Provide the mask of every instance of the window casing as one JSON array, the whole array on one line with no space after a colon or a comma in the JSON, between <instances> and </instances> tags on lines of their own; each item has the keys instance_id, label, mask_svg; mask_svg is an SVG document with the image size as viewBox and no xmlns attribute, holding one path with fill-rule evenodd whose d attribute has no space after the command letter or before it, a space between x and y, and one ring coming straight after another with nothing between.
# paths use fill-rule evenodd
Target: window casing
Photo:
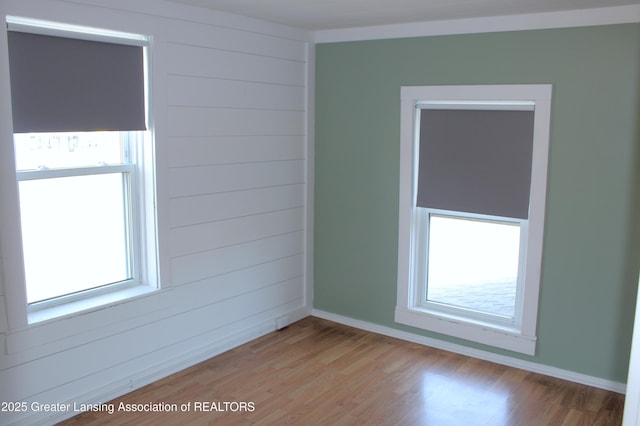
<instances>
[{"instance_id":1,"label":"window casing","mask_svg":"<svg viewBox=\"0 0 640 426\"><path fill-rule=\"evenodd\" d=\"M498 86L431 86L402 88L401 121L401 159L399 229L397 322L448 335L528 354L535 353L535 335L543 233L551 89L550 85L502 85ZM434 115L436 128L441 121L452 120L455 134L458 117L462 135L462 149L445 138L442 145L428 152L429 162L425 160L424 128L430 122L420 118L424 108L458 111L508 111L505 115L497 115L496 128L510 127L502 122L511 118L510 111L532 111L531 145L513 150L508 136L502 146L468 156L466 143L483 144L482 136L465 135L465 114ZM483 282L484 266L472 266L478 263L474 259L489 256L493 251L494 270L508 275L509 279ZM491 294L498 284L510 294L499 298L508 301L507 306L492 307ZM503 149L514 153L514 164L496 164L496 149ZM487 227L496 235L505 233L507 239L493 238L487 242L482 230ZM479 241L474 242L472 236L455 233L477 228ZM474 256L465 257L462 252L475 244L478 248ZM491 126L490 120L484 123L483 114L472 113L481 124ZM440 187L425 195L426 182ZM525 128L528 119L523 114L515 113L514 123L524 118ZM470 170L471 180L458 179L454 174L464 175ZM452 233L448 239L436 236L447 229ZM436 280L436 268L445 270ZM504 190L494 188L503 184L507 180ZM431 170L425 172L425 164L431 165ZM444 175L435 169L442 166ZM467 155L467 159L457 159L461 155ZM454 176L446 176L452 169ZM432 230L432 222L439 225ZM452 248L447 248L455 237Z\"/></svg>"},{"instance_id":2,"label":"window casing","mask_svg":"<svg viewBox=\"0 0 640 426\"><path fill-rule=\"evenodd\" d=\"M104 85L127 84L128 75L135 80L127 90L107 100L108 93L92 92L92 97L84 100L74 96L74 78L69 78L61 83L69 93L33 98L25 101L60 104L60 118L53 121L35 109L21 107L14 111L14 151L19 196L28 323L33 323L146 293L158 287L157 265L153 141L145 123L148 82L146 63L148 40L142 36L7 17L8 27L17 34L36 35L35 52L50 41L60 44L64 54L76 54L80 69L84 60L90 60L92 50L110 49L117 53L104 68L123 66L118 56L122 52L132 59L132 70L107 83L97 75L92 77ZM19 76L23 52L17 51L9 39L11 74ZM20 87L23 82L12 79L12 102L14 107L25 100ZM95 110L80 114L64 102L81 103L82 108L91 110L94 103L99 105ZM129 104L127 91L135 92L131 98L134 104L120 108L133 113L116 112L122 102ZM36 84L50 85L46 75L33 75ZM91 71L83 68L83 84L91 83ZM80 55L81 50L89 51L89 56ZM113 105L102 108L106 102Z\"/></svg>"}]
</instances>

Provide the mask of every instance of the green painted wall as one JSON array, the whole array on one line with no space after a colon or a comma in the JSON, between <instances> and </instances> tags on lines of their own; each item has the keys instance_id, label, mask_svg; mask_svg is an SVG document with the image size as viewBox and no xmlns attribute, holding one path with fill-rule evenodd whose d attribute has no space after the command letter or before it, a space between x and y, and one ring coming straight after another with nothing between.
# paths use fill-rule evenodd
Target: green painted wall
<instances>
[{"instance_id":1,"label":"green painted wall","mask_svg":"<svg viewBox=\"0 0 640 426\"><path fill-rule=\"evenodd\" d=\"M638 147L640 143L640 24L610 26L319 44L316 53L316 133L314 307L325 311L610 380L626 382L640 256ZM427 332L393 323L396 298L400 91L402 85L473 84L525 84L550 82L554 85L544 252L538 327L538 349L535 357L520 355Z\"/></svg>"}]
</instances>

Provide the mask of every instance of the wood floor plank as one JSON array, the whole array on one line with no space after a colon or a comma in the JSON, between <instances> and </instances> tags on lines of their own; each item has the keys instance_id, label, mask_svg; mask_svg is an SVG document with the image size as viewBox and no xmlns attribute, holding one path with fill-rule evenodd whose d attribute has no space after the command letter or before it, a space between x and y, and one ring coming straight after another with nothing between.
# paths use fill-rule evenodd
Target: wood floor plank
<instances>
[{"instance_id":1,"label":"wood floor plank","mask_svg":"<svg viewBox=\"0 0 640 426\"><path fill-rule=\"evenodd\" d=\"M624 396L614 393L371 333L309 316L283 330L272 333L112 401L116 409L115 413L87 412L61 423L65 425L235 425L323 425L490 426L621 425ZM148 413L117 411L119 403L130 404L146 403L191 404L188 412ZM241 403L250 406L252 410L239 408Z\"/></svg>"}]
</instances>

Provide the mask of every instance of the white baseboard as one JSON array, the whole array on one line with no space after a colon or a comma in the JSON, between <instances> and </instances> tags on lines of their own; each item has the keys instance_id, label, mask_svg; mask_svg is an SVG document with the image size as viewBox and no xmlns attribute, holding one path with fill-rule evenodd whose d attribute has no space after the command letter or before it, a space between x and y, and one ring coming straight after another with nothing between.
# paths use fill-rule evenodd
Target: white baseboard
<instances>
[{"instance_id":1,"label":"white baseboard","mask_svg":"<svg viewBox=\"0 0 640 426\"><path fill-rule=\"evenodd\" d=\"M501 355L448 342L375 324L320 310L313 309L310 315L356 328L443 350L516 368L602 389L622 394L626 394L626 384L587 375L541 364Z\"/></svg>"}]
</instances>

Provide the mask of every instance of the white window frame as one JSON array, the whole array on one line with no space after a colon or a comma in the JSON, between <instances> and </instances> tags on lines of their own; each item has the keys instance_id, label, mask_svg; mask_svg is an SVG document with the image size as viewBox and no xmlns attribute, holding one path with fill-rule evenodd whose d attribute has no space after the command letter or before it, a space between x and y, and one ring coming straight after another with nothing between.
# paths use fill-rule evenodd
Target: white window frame
<instances>
[{"instance_id":1,"label":"white window frame","mask_svg":"<svg viewBox=\"0 0 640 426\"><path fill-rule=\"evenodd\" d=\"M397 302L394 320L399 323L500 348L531 355L536 353L536 334L543 240L552 86L547 84L521 85L408 86L401 88L401 130L398 261ZM426 289L416 271L420 270L416 263L420 253L425 253L415 234L428 211L415 205L417 185L419 107L425 103L439 104L444 108L459 109L474 104L476 108L519 109L528 104L534 104L534 122L532 168L529 215L528 220L521 221L521 247L524 243L525 254L519 269L520 300L516 300L516 319L511 322L495 320L488 316L472 314L468 315L458 309L437 309L425 302ZM453 212L440 212L448 215Z\"/></svg>"},{"instance_id":2,"label":"white window frame","mask_svg":"<svg viewBox=\"0 0 640 426\"><path fill-rule=\"evenodd\" d=\"M26 284L24 272L14 271L11 275L23 284L23 291L8 291L8 297L14 307L9 313L12 324L18 327L88 310L150 293L159 289L159 269L158 258L154 144L152 130L142 131L120 132L126 140L128 161L124 164L92 167L15 172L16 184L23 180L85 175L116 172L128 175L130 192L128 197L130 216L131 279L122 282L61 296L53 299L27 304L26 293ZM142 46L144 54L145 90L148 128L153 121L149 109L149 71L151 38L142 35L18 17L6 16L8 29L32 33ZM11 239L18 243L18 252L13 255L19 264L11 267L24 270L21 237ZM11 164L16 171L15 161L2 163ZM16 193L15 203L19 203L19 194ZM19 217L13 216L19 224Z\"/></svg>"}]
</instances>

